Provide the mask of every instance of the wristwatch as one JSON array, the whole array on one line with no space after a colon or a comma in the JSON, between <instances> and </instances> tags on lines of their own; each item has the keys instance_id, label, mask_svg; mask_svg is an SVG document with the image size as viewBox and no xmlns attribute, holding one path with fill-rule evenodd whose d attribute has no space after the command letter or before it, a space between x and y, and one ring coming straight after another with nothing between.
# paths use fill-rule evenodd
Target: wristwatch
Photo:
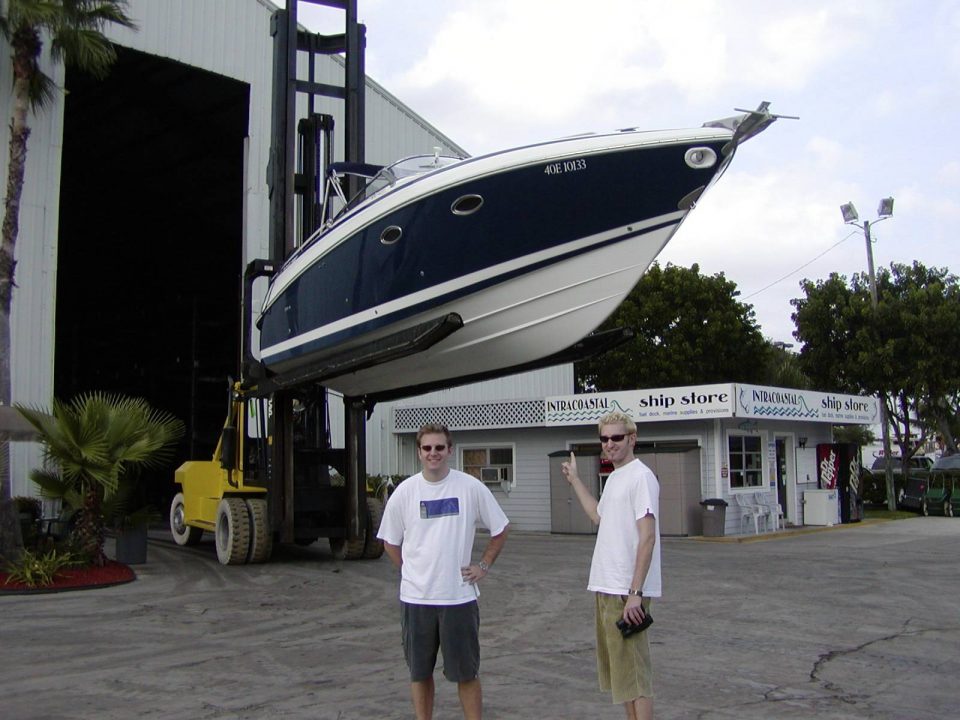
<instances>
[{"instance_id":1,"label":"wristwatch","mask_svg":"<svg viewBox=\"0 0 960 720\"><path fill-rule=\"evenodd\" d=\"M487 563L482 560L480 560L478 564L478 566L484 573L488 572L490 567Z\"/></svg>"},{"instance_id":2,"label":"wristwatch","mask_svg":"<svg viewBox=\"0 0 960 720\"><path fill-rule=\"evenodd\" d=\"M643 597L643 595L642 588L638 589L630 589L627 594L631 596Z\"/></svg>"}]
</instances>

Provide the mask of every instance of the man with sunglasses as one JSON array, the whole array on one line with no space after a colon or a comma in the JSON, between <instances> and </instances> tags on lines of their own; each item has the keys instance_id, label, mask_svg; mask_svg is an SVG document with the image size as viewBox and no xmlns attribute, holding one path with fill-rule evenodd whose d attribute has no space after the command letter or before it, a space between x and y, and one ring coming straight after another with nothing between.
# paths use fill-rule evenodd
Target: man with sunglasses
<instances>
[{"instance_id":1,"label":"man with sunglasses","mask_svg":"<svg viewBox=\"0 0 960 720\"><path fill-rule=\"evenodd\" d=\"M419 429L416 440L422 470L399 484L387 503L378 534L390 559L400 568L401 633L405 658L410 671L412 698L417 720L431 720L433 712L434 694L433 674L438 651L442 652L445 678L458 684L458 694L465 719L474 720L482 717L482 698L479 674L479 615L477 582L486 576L505 544L509 522L490 490L475 477L448 467L453 451L451 434L444 425L428 424ZM488 529L491 535L477 563L472 560L475 529L478 524Z\"/></svg>"},{"instance_id":2,"label":"man with sunglasses","mask_svg":"<svg viewBox=\"0 0 960 720\"><path fill-rule=\"evenodd\" d=\"M650 598L661 596L659 524L659 485L654 473L635 457L636 424L623 412L612 412L599 419L599 431L603 456L613 464L614 470L608 477L599 502L579 478L575 455L571 452L569 462L562 463L562 471L574 490L585 512L599 526L587 588L595 593L598 676L601 690L612 692L613 703L623 703L628 720L647 720L653 717L653 696L648 631L638 632L625 637L616 623L621 620L630 625L639 625L649 610Z\"/></svg>"}]
</instances>

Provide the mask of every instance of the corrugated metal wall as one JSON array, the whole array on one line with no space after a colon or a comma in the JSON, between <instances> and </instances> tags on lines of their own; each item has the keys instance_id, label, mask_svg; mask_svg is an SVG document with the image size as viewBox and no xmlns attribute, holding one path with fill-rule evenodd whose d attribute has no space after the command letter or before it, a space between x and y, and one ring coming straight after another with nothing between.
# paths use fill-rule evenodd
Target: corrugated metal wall
<instances>
[{"instance_id":1,"label":"corrugated metal wall","mask_svg":"<svg viewBox=\"0 0 960 720\"><path fill-rule=\"evenodd\" d=\"M49 404L53 386L53 355L55 307L53 289L56 283L56 252L59 206L58 194L63 127L63 103L59 97L38 114L30 113L28 121L31 126L19 220L20 226L15 256L17 263L11 322L11 354L12 402L28 405ZM0 54L0 140L3 150L0 154L0 171L4 180L0 189L5 200L10 135L9 122L12 112L12 75L10 54L5 49ZM40 464L40 447L33 443L10 443L10 464L13 495L27 494L29 487L28 472ZM49 46L45 44L40 66L61 88L64 81L64 69L49 62Z\"/></svg>"}]
</instances>

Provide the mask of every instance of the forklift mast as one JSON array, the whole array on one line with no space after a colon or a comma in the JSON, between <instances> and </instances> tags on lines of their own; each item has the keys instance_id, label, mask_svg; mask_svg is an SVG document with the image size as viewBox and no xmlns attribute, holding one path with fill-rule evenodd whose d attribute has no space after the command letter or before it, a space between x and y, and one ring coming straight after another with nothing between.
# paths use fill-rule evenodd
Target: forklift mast
<instances>
[{"instance_id":1,"label":"forklift mast","mask_svg":"<svg viewBox=\"0 0 960 720\"><path fill-rule=\"evenodd\" d=\"M335 98L344 101L344 161L364 163L365 103L365 27L357 22L357 0L288 0L286 9L277 10L270 21L274 44L271 148L267 171L267 183L270 202L269 259L249 262L243 279L242 377L245 385L254 389L264 376L251 348L253 325L252 290L255 279L271 275L326 219L321 216L323 184L327 168L334 158L334 117L317 111L317 97ZM343 398L346 421L344 450L331 449L327 392L313 382L304 381L304 385L272 389L272 459L259 481L268 488L270 519L282 542L295 542L295 456L294 417L295 401L301 422L312 429L310 441L317 444L311 462L337 464L347 481L343 516L346 520L345 536L350 542L365 538L367 517L365 447L367 403L360 399ZM301 1L343 10L346 28L342 34L328 36L307 32L298 25L297 14ZM345 74L342 87L316 81L317 56L344 55ZM297 120L297 109L305 104L307 115ZM306 78L298 76L298 68L306 68ZM347 192L352 196L360 187L348 187Z\"/></svg>"}]
</instances>

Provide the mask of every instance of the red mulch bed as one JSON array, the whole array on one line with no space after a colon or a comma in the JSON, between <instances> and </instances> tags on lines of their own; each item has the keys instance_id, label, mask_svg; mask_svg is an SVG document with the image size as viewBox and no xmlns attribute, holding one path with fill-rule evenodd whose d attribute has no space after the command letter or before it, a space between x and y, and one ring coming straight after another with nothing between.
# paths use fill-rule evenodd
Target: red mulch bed
<instances>
[{"instance_id":1,"label":"red mulch bed","mask_svg":"<svg viewBox=\"0 0 960 720\"><path fill-rule=\"evenodd\" d=\"M7 583L7 573L0 571L0 594L48 593L106 587L130 582L136 579L135 573L128 565L108 560L103 567L90 566L81 568L71 568L62 570L58 572L52 585L33 588L23 584L15 582Z\"/></svg>"}]
</instances>

